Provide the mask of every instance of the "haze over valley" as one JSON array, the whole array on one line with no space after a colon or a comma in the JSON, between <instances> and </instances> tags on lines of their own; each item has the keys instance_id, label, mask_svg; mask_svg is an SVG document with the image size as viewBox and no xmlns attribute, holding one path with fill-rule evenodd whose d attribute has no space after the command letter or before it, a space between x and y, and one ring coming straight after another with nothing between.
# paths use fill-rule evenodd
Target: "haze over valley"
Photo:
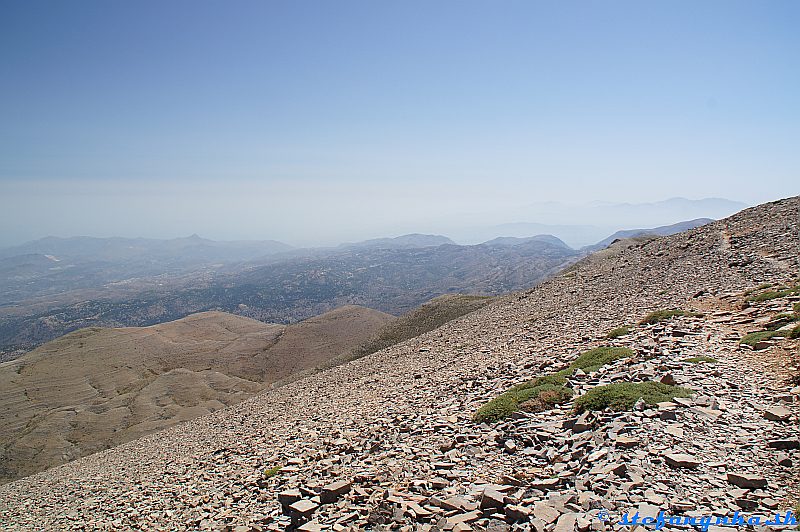
<instances>
[{"instance_id":1,"label":"haze over valley","mask_svg":"<svg viewBox=\"0 0 800 532\"><path fill-rule=\"evenodd\" d=\"M274 240L258 241L218 242L194 236L169 240L75 237L66 239L50 237L0 251L0 351L8 360L46 341L85 326L143 326L178 319L194 312L219 310L271 323L294 323L345 305L360 305L398 316L439 295L454 293L497 295L535 285L594 249L601 249L617 238L646 234L670 234L706 223L711 219L702 218L673 225L615 233L594 246L574 249L553 235L499 236L477 245L459 245L445 236L417 234L352 243L326 248L295 248Z\"/></svg>"}]
</instances>

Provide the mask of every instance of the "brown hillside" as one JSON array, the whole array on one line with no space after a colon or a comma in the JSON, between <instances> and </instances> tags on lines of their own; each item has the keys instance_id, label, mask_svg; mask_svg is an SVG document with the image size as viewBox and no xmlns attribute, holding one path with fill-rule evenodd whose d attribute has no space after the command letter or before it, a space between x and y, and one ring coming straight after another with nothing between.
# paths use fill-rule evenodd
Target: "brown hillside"
<instances>
[{"instance_id":1,"label":"brown hillside","mask_svg":"<svg viewBox=\"0 0 800 532\"><path fill-rule=\"evenodd\" d=\"M220 312L204 312L171 322L143 328L83 329L46 344L16 360L0 365L0 444L2 448L1 478L12 479L101 450L238 402L256 393L271 383L348 351L365 341L393 317L364 307L346 306L291 326L274 325Z\"/></svg>"}]
</instances>

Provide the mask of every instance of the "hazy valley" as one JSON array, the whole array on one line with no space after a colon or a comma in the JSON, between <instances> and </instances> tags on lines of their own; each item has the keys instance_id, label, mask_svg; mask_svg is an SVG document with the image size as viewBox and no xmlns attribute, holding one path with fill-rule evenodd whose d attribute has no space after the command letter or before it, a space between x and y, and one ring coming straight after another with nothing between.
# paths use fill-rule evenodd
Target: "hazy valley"
<instances>
[{"instance_id":1,"label":"hazy valley","mask_svg":"<svg viewBox=\"0 0 800 532\"><path fill-rule=\"evenodd\" d=\"M46 239L0 252L0 360L11 359L44 342L81 327L145 326L180 318L191 313L218 310L273 323L293 323L345 305L359 305L395 315L402 314L437 296L450 293L496 295L532 286L591 251L602 248L616 238L646 233L669 234L709 221L705 219L652 229L638 229L616 234L597 245L575 250L551 235L495 238L479 245L457 245L445 237L430 235L411 235L367 241L330 248L293 249L276 242L215 242L195 237L165 241L138 239Z\"/></svg>"}]
</instances>

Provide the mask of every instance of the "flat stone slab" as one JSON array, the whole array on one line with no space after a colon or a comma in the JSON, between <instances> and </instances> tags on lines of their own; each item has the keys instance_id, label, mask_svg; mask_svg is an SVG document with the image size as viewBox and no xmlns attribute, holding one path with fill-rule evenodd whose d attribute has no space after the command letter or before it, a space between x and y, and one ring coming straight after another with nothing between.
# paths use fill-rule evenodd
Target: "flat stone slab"
<instances>
[{"instance_id":1,"label":"flat stone slab","mask_svg":"<svg viewBox=\"0 0 800 532\"><path fill-rule=\"evenodd\" d=\"M783 422L789 420L791 416L791 411L784 407L780 406L776 406L768 409L763 412L764 417L769 420L774 421Z\"/></svg>"},{"instance_id":2,"label":"flat stone slab","mask_svg":"<svg viewBox=\"0 0 800 532\"><path fill-rule=\"evenodd\" d=\"M768 484L766 479L762 476L753 474L741 473L727 473L727 479L730 483L742 488L749 489L754 489L765 488Z\"/></svg>"},{"instance_id":3,"label":"flat stone slab","mask_svg":"<svg viewBox=\"0 0 800 532\"><path fill-rule=\"evenodd\" d=\"M682 453L667 453L663 455L666 463L673 468L681 468L696 469L701 464L694 456Z\"/></svg>"}]
</instances>

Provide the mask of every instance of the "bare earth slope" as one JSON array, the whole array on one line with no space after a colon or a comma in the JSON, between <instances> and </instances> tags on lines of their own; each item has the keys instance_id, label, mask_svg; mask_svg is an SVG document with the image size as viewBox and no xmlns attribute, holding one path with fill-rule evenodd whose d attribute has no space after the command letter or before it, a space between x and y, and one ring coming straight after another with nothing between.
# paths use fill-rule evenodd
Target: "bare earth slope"
<instances>
[{"instance_id":1,"label":"bare earth slope","mask_svg":"<svg viewBox=\"0 0 800 532\"><path fill-rule=\"evenodd\" d=\"M19 359L0 365L0 443L2 450L0 477L12 478L38 471L136 438L244 400L271 383L344 353L363 342L393 317L364 307L346 306L291 326L275 325L220 312L203 312L172 322L141 328L83 329L46 344Z\"/></svg>"},{"instance_id":2,"label":"bare earth slope","mask_svg":"<svg viewBox=\"0 0 800 532\"><path fill-rule=\"evenodd\" d=\"M625 510L728 513L743 506L763 514L785 505L797 472L779 464L785 457L797 464L797 399L786 380L798 342L786 339L757 352L739 347L739 336L775 312L791 308L792 295L743 310L742 291L765 282L787 283L798 275L800 197L742 211L734 217L670 237L617 246L581 262L571 270L527 292L510 296L420 337L263 394L229 408L5 486L0 488L0 519L8 529L171 529L283 530L291 520L283 516L277 493L287 490L287 503L297 496L308 501L294 506L297 523L314 518L304 529L455 529L524 529L570 531L605 527L595 519L601 507L617 516ZM613 342L633 348L635 355L587 376L570 377L579 395L600 383L657 377L668 373L695 392L686 402L663 405L673 413L664 416L653 406L637 412L604 413L584 419L590 430L579 429L570 404L539 414L524 414L494 426L474 424L474 410L515 383L561 367L585 349L608 343L605 332L624 323L635 324L648 312L672 307L703 311L703 318L680 318L664 324L635 326L631 334ZM338 479L353 484L347 495L321 487ZM695 355L710 355L721 361L712 367L685 361ZM672 451L691 455L674 468L665 457ZM762 410L782 405L789 414L767 419ZM264 478L264 469L285 466L273 478ZM770 447L772 441L786 441L781 450ZM339 502L315 507L333 497Z\"/></svg>"}]
</instances>

